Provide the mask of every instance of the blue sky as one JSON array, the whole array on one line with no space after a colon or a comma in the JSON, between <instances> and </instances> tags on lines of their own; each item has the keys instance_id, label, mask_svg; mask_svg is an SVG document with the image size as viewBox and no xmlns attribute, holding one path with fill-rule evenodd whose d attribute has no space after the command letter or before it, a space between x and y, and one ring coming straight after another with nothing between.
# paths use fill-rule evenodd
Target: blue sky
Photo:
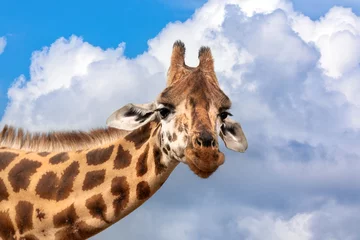
<instances>
[{"instance_id":1,"label":"blue sky","mask_svg":"<svg viewBox=\"0 0 360 240\"><path fill-rule=\"evenodd\" d=\"M360 221L360 206L358 194L360 190L360 104L360 48L360 3L356 0L331 0L327 1L293 0L295 10L305 15L300 17L284 4L285 0L212 0L203 5L206 1L135 0L131 1L66 1L51 2L43 1L16 3L9 1L2 3L0 14L0 37L5 36L8 41L5 50L0 56L0 113L8 105L0 124L8 123L31 130L84 129L104 125L106 119L112 111L128 103L145 103L153 99L163 89L173 40L182 39L187 47L187 63L197 63L197 49L205 44L211 47L220 84L233 102L232 114L242 125L249 142L249 148L244 155L225 150L226 162L213 176L205 181L199 179L182 163L157 194L132 214L94 239L110 239L120 236L124 239L195 240L203 239L214 240L223 239L284 240L289 238L298 240L341 239L358 240L360 235L360 229L352 224ZM23 73L28 85L19 82L11 87L11 83ZM37 69L33 76L29 76L30 63ZM126 41L125 54L117 45ZM327 12L327 17L316 21ZM34 50L39 52L30 59ZM253 16L251 11L257 11L258 15ZM352 7L351 12L343 7ZM234 6L227 2L238 2Z\"/></svg>"}]
</instances>

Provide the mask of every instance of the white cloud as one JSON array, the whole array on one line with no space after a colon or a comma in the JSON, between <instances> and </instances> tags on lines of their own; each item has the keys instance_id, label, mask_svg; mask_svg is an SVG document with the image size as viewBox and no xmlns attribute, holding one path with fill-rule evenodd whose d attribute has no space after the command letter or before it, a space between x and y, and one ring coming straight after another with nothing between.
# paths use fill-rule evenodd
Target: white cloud
<instances>
[{"instance_id":1,"label":"white cloud","mask_svg":"<svg viewBox=\"0 0 360 240\"><path fill-rule=\"evenodd\" d=\"M1 55L4 51L7 44L6 38L4 37L0 37L0 53Z\"/></svg>"},{"instance_id":2,"label":"white cloud","mask_svg":"<svg viewBox=\"0 0 360 240\"><path fill-rule=\"evenodd\" d=\"M311 239L312 234L310 232L309 226L309 222L311 218L311 214L298 214L288 220L285 220L275 216L270 215L263 215L259 217L248 216L238 221L238 225L240 230L247 233L248 237L244 239L260 240L264 239L273 240L306 240Z\"/></svg>"},{"instance_id":3,"label":"white cloud","mask_svg":"<svg viewBox=\"0 0 360 240\"><path fill-rule=\"evenodd\" d=\"M248 153L241 155L226 151L227 163L208 181L200 181L184 166L180 166L160 192L146 205L100 236L115 234L131 239L174 239L175 235L181 239L264 239L264 233L271 239L355 239L358 229L347 224L356 217L350 211L359 211L360 169L360 109L359 102L360 78L359 53L360 18L348 9L334 6L321 20L313 21L308 17L293 11L291 2L283 0L230 1L210 0L184 23L170 23L153 39L149 40L149 51L131 60L122 55L126 44L121 44L114 49L103 49L96 47L76 36L55 41L52 45L33 54L29 80L20 76L9 91L9 103L1 123L8 123L36 130L61 129L84 129L105 124L105 120L112 111L129 102L140 103L152 101L165 85L165 78L173 42L181 38L187 46L187 64L197 65L197 51L202 44L212 47L217 73L220 83L234 103L232 112L242 124L249 141ZM339 214L339 220L328 218L332 214Z\"/></svg>"}]
</instances>

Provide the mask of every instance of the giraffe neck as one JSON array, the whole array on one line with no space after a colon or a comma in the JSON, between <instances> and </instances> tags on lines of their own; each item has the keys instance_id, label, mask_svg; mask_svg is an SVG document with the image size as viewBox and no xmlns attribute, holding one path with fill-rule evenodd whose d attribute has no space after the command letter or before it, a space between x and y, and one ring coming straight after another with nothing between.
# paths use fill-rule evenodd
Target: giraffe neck
<instances>
[{"instance_id":1,"label":"giraffe neck","mask_svg":"<svg viewBox=\"0 0 360 240\"><path fill-rule=\"evenodd\" d=\"M132 132L123 138L91 149L74 152L58 153L28 153L10 149L0 149L0 239L84 239L92 236L113 224L137 208L153 195L162 185L176 166L177 162L167 160L166 155L162 153L158 145L158 124L153 122L146 125Z\"/></svg>"}]
</instances>

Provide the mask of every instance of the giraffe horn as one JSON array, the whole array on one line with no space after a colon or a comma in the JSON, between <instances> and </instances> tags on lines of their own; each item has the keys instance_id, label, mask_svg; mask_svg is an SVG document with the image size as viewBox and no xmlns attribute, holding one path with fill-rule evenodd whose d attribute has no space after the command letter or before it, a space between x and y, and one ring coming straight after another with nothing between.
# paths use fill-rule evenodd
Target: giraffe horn
<instances>
[{"instance_id":1,"label":"giraffe horn","mask_svg":"<svg viewBox=\"0 0 360 240\"><path fill-rule=\"evenodd\" d=\"M183 42L179 40L177 40L173 45L173 49L171 59L171 64L169 68L168 75L168 76L173 76L169 78L168 79L167 85L170 85L172 83L174 75L178 69L185 66L185 46Z\"/></svg>"},{"instance_id":2,"label":"giraffe horn","mask_svg":"<svg viewBox=\"0 0 360 240\"><path fill-rule=\"evenodd\" d=\"M199 68L203 71L209 72L213 72L214 70L214 61L212 56L211 51L209 47L206 47L202 46L199 51L199 56L198 54L199 62Z\"/></svg>"}]
</instances>

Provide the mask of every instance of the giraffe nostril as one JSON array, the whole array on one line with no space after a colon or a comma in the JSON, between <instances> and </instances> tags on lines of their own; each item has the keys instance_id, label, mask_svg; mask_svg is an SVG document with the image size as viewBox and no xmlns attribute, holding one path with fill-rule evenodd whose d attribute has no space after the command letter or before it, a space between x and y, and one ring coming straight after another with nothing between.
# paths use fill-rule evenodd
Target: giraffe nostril
<instances>
[{"instance_id":1,"label":"giraffe nostril","mask_svg":"<svg viewBox=\"0 0 360 240\"><path fill-rule=\"evenodd\" d=\"M217 142L213 135L207 132L201 132L194 140L194 145L197 147L210 147L215 148L217 146Z\"/></svg>"}]
</instances>

